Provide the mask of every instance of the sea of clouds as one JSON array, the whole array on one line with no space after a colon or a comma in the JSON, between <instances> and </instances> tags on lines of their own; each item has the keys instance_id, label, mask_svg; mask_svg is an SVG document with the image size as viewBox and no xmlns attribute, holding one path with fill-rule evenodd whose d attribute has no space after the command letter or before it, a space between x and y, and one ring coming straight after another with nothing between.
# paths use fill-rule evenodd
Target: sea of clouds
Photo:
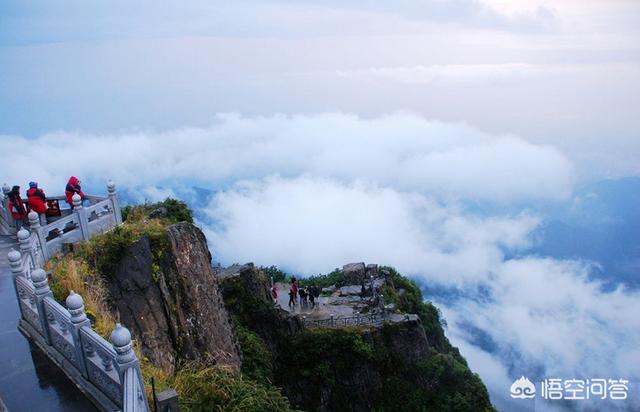
<instances>
[{"instance_id":1,"label":"sea of clouds","mask_svg":"<svg viewBox=\"0 0 640 412\"><path fill-rule=\"evenodd\" d=\"M114 179L129 198L156 200L186 192L196 185L217 191L208 202L194 205L215 257L224 264L251 261L264 265L274 264L300 275L322 274L353 260L392 265L430 290L454 290L455 298L439 295L427 296L440 306L448 323L447 334L485 381L498 408L515 411L522 405L509 401L509 388L514 379L524 375L537 380L547 378L623 378L631 380L630 390L636 401L607 404L605 408L636 407L640 360L640 294L622 286L606 291L590 277L591 263L539 257L526 252L535 241L533 234L544 217L531 208L521 207L516 213L484 214L470 206L478 202L512 205L538 201L561 202L571 200L576 166L565 153L550 145L534 144L516 136L487 134L463 124L442 123L404 112L370 118L334 113L301 116L242 117L236 114L220 114L208 128L186 128L165 132L126 132L102 135L67 132L50 133L33 139L4 135L0 140L0 152L12 154L12 167L5 167L3 180L11 184L37 180L50 195L62 191L69 175L79 176L92 191L101 190L106 177ZM538 405L536 410L590 407L588 403Z\"/></svg>"}]
</instances>

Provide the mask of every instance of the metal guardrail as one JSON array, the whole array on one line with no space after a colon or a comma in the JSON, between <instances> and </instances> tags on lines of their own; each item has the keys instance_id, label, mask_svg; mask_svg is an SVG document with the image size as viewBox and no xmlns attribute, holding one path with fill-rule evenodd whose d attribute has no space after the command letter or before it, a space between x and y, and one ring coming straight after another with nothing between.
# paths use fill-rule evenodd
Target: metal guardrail
<instances>
[{"instance_id":1,"label":"metal guardrail","mask_svg":"<svg viewBox=\"0 0 640 412\"><path fill-rule=\"evenodd\" d=\"M303 316L303 323L305 327L325 327L323 328L350 326L380 326L386 322L399 322L420 320L418 316L414 314L397 314L385 312L371 312L373 313L358 314L346 317L341 316L318 319L309 319Z\"/></svg>"},{"instance_id":2,"label":"metal guardrail","mask_svg":"<svg viewBox=\"0 0 640 412\"><path fill-rule=\"evenodd\" d=\"M384 323L387 318L385 315L378 313L372 313L368 314L358 314L354 316L346 317L339 316L337 317L332 316L324 319L309 319L303 316L303 322L305 327L331 327L352 326L371 325L378 326Z\"/></svg>"}]
</instances>

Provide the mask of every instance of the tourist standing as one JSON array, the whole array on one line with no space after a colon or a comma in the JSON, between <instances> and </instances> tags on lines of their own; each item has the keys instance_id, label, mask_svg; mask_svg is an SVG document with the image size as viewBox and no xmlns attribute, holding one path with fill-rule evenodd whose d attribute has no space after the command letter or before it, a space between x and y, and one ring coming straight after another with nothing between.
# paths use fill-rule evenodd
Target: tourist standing
<instances>
[{"instance_id":1,"label":"tourist standing","mask_svg":"<svg viewBox=\"0 0 640 412\"><path fill-rule=\"evenodd\" d=\"M307 295L312 308L316 307L315 306L314 286L313 286L309 288L308 287Z\"/></svg>"},{"instance_id":2,"label":"tourist standing","mask_svg":"<svg viewBox=\"0 0 640 412\"><path fill-rule=\"evenodd\" d=\"M41 224L46 226L46 218L44 218L47 208L46 200L46 196L43 190L39 188L37 182L33 181L29 183L29 188L26 193L29 207L30 210L35 212L39 214Z\"/></svg>"},{"instance_id":3,"label":"tourist standing","mask_svg":"<svg viewBox=\"0 0 640 412\"><path fill-rule=\"evenodd\" d=\"M16 229L20 230L24 224L24 221L27 216L27 211L23 202L20 196L20 186L14 185L12 189L8 194L9 202L9 209L14 220L16 224Z\"/></svg>"},{"instance_id":4,"label":"tourist standing","mask_svg":"<svg viewBox=\"0 0 640 412\"><path fill-rule=\"evenodd\" d=\"M299 287L297 279L294 276L291 281L291 290L293 291L294 295L294 299L297 299L298 291L299 291Z\"/></svg>"},{"instance_id":5,"label":"tourist standing","mask_svg":"<svg viewBox=\"0 0 640 412\"><path fill-rule=\"evenodd\" d=\"M294 306L294 308L296 304L295 300L296 300L294 291L293 290L293 286L292 286L289 291L289 299L288 306L290 307Z\"/></svg>"},{"instance_id":6,"label":"tourist standing","mask_svg":"<svg viewBox=\"0 0 640 412\"><path fill-rule=\"evenodd\" d=\"M306 300L307 296L307 292L304 288L300 288L299 290L299 294L300 302L301 306L306 306L307 301Z\"/></svg>"},{"instance_id":7,"label":"tourist standing","mask_svg":"<svg viewBox=\"0 0 640 412\"><path fill-rule=\"evenodd\" d=\"M73 198L74 194L78 194L80 196L81 200L85 200L85 195L81 189L81 183L79 179L75 176L71 176L68 181L65 191L66 199L67 203L71 206L72 210L74 208L73 203Z\"/></svg>"},{"instance_id":8,"label":"tourist standing","mask_svg":"<svg viewBox=\"0 0 640 412\"><path fill-rule=\"evenodd\" d=\"M278 297L277 292L277 288L275 283L274 283L271 288L271 296L274 304L277 304L277 299Z\"/></svg>"}]
</instances>

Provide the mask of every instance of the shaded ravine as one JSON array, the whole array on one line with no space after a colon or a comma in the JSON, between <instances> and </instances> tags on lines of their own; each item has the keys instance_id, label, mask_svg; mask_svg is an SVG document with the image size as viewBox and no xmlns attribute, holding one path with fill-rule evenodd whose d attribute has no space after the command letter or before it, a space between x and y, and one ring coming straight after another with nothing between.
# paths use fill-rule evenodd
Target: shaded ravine
<instances>
[{"instance_id":1,"label":"shaded ravine","mask_svg":"<svg viewBox=\"0 0 640 412\"><path fill-rule=\"evenodd\" d=\"M97 411L95 407L55 364L18 331L18 324L20 314L6 254L13 248L19 249L15 238L10 236L0 236L0 396L10 411L66 412Z\"/></svg>"}]
</instances>

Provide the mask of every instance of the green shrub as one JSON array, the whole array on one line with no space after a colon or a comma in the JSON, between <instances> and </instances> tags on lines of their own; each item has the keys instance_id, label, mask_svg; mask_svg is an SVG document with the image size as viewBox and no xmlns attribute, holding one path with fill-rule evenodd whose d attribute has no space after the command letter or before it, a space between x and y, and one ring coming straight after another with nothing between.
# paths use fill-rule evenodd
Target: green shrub
<instances>
[{"instance_id":1,"label":"green shrub","mask_svg":"<svg viewBox=\"0 0 640 412\"><path fill-rule=\"evenodd\" d=\"M328 287L332 285L339 287L344 285L344 281L343 270L336 268L331 272L327 274L322 275L322 274L310 276L301 280L301 285L306 286L315 286L321 288Z\"/></svg>"},{"instance_id":2,"label":"green shrub","mask_svg":"<svg viewBox=\"0 0 640 412\"><path fill-rule=\"evenodd\" d=\"M118 226L110 231L93 237L89 240L81 243L75 253L96 269L98 273L105 277L112 276L127 250L133 243L143 237L147 237L150 242L151 249L154 253L154 260L159 260L168 243L167 233L166 229L169 223L154 219L142 221L129 221L122 225Z\"/></svg>"},{"instance_id":3,"label":"green shrub","mask_svg":"<svg viewBox=\"0 0 640 412\"><path fill-rule=\"evenodd\" d=\"M259 268L267 277L273 279L274 282L283 282L287 283L291 280L291 275L283 271L276 266L274 265L268 267L262 266Z\"/></svg>"},{"instance_id":4,"label":"green shrub","mask_svg":"<svg viewBox=\"0 0 640 412\"><path fill-rule=\"evenodd\" d=\"M188 207L186 203L180 200L171 198L167 198L160 202L151 203L147 202L141 205L129 205L122 208L122 215L123 221L134 220L140 220L141 215L146 216L157 209L164 208L167 210L166 216L160 218L170 224L181 222L193 223L193 216L192 212Z\"/></svg>"},{"instance_id":5,"label":"green shrub","mask_svg":"<svg viewBox=\"0 0 640 412\"><path fill-rule=\"evenodd\" d=\"M273 363L272 354L261 337L256 333L250 330L238 322L235 322L235 329L242 353L242 373L247 377L260 383L270 385L273 381Z\"/></svg>"},{"instance_id":6,"label":"green shrub","mask_svg":"<svg viewBox=\"0 0 640 412\"><path fill-rule=\"evenodd\" d=\"M382 291L386 303L394 303L399 311L406 313L410 313L417 314L420 318L431 343L440 351L445 352L454 352L460 354L456 349L452 347L444 334L443 326L447 323L442 319L440 311L430 302L424 300L421 290L414 281L398 273L394 268L387 266L380 266L380 272L385 272L390 276L393 282L394 288L384 287ZM397 292L402 288L405 292L401 295Z\"/></svg>"}]
</instances>

